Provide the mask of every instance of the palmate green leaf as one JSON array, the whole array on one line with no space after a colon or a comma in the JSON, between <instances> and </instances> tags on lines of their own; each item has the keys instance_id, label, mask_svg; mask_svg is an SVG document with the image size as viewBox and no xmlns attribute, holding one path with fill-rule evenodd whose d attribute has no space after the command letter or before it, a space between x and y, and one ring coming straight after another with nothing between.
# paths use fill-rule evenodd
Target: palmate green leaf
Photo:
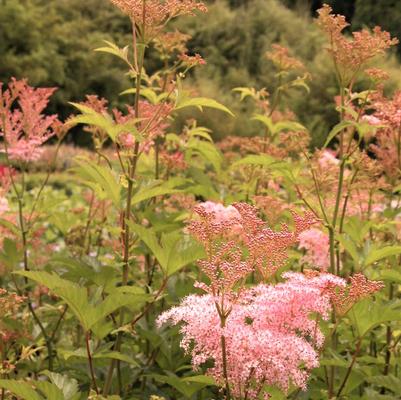
<instances>
[{"instance_id":1,"label":"palmate green leaf","mask_svg":"<svg viewBox=\"0 0 401 400\"><path fill-rule=\"evenodd\" d=\"M1 251L0 249L0 260L5 266L11 270L13 270L17 267L21 260L21 253L19 249L18 251L17 245L15 241L11 239L6 237L3 241L3 247Z\"/></svg>"},{"instance_id":2,"label":"palmate green leaf","mask_svg":"<svg viewBox=\"0 0 401 400\"><path fill-rule=\"evenodd\" d=\"M215 100L203 97L198 97L196 98L191 98L179 99L175 107L175 110L178 110L189 107L196 107L202 111L204 107L215 109L222 111L234 117L235 115L225 106Z\"/></svg>"},{"instance_id":3,"label":"palmate green leaf","mask_svg":"<svg viewBox=\"0 0 401 400\"><path fill-rule=\"evenodd\" d=\"M307 131L306 127L299 123L294 121L281 121L275 124L271 117L264 115L260 114L256 114L250 119L260 122L266 126L271 135L275 136L277 134L283 131L291 130L292 131Z\"/></svg>"},{"instance_id":4,"label":"palmate green leaf","mask_svg":"<svg viewBox=\"0 0 401 400\"><path fill-rule=\"evenodd\" d=\"M44 398L37 393L33 387L37 382L33 381L27 382L19 380L8 380L0 379L0 387L10 391L15 395L19 397L23 400L43 400ZM59 400L56 397L55 400ZM65 400L62 397L61 400Z\"/></svg>"},{"instance_id":5,"label":"palmate green leaf","mask_svg":"<svg viewBox=\"0 0 401 400\"><path fill-rule=\"evenodd\" d=\"M11 232L17 235L18 235L19 231L18 227L11 222L2 218L0 218L0 226L1 226L5 228Z\"/></svg>"},{"instance_id":6,"label":"palmate green leaf","mask_svg":"<svg viewBox=\"0 0 401 400\"><path fill-rule=\"evenodd\" d=\"M280 121L274 125L274 134L281 133L279 132L291 130L292 131L307 131L307 128L301 124L295 121Z\"/></svg>"},{"instance_id":7,"label":"palmate green leaf","mask_svg":"<svg viewBox=\"0 0 401 400\"><path fill-rule=\"evenodd\" d=\"M271 118L271 117L264 115L260 114L256 114L250 119L253 120L258 121L265 125L268 129L268 131L272 134L274 134L275 126Z\"/></svg>"},{"instance_id":8,"label":"palmate green leaf","mask_svg":"<svg viewBox=\"0 0 401 400\"><path fill-rule=\"evenodd\" d=\"M246 98L249 97L255 98L256 96L256 91L254 88L244 87L237 87L232 90L235 92L241 93L240 94L240 101L242 101Z\"/></svg>"},{"instance_id":9,"label":"palmate green leaf","mask_svg":"<svg viewBox=\"0 0 401 400\"><path fill-rule=\"evenodd\" d=\"M91 354L92 359L114 359L119 360L125 362L134 366L139 366L138 362L131 357L122 353L117 351L107 350L103 350L99 351L96 351ZM88 357L86 348L80 348L75 350L61 349L59 350L64 360L68 361L69 359L74 357L83 359L87 359Z\"/></svg>"},{"instance_id":10,"label":"palmate green leaf","mask_svg":"<svg viewBox=\"0 0 401 400\"><path fill-rule=\"evenodd\" d=\"M175 375L171 375L169 376L165 375L153 374L148 375L159 382L168 384L173 387L181 393L188 399L192 397L196 393L205 387L210 386L215 384L208 379L203 379L201 375L197 382L197 377L187 377L181 378ZM189 379L192 378L192 380Z\"/></svg>"},{"instance_id":11,"label":"palmate green leaf","mask_svg":"<svg viewBox=\"0 0 401 400\"><path fill-rule=\"evenodd\" d=\"M165 251L160 244L156 234L155 233L152 228L146 228L140 225L132 223L131 221L127 221L131 230L136 233L139 237L146 245L152 252L158 261L162 269L166 271L167 267L167 259L168 261L167 255Z\"/></svg>"},{"instance_id":12,"label":"palmate green leaf","mask_svg":"<svg viewBox=\"0 0 401 400\"><path fill-rule=\"evenodd\" d=\"M391 282L398 284L401 284L401 272L398 271L393 269L386 269L384 270L380 270L374 275L375 279L380 280Z\"/></svg>"},{"instance_id":13,"label":"palmate green leaf","mask_svg":"<svg viewBox=\"0 0 401 400\"><path fill-rule=\"evenodd\" d=\"M154 197L166 195L180 192L180 190L174 188L168 183L156 182L150 185L142 187L133 195L131 203L133 205L137 204L143 201L148 200Z\"/></svg>"},{"instance_id":14,"label":"palmate green leaf","mask_svg":"<svg viewBox=\"0 0 401 400\"><path fill-rule=\"evenodd\" d=\"M199 154L205 161L210 163L217 172L221 171L221 167L223 160L223 158L220 152L213 143L208 141L200 140L194 138L189 141L187 146L187 150L195 154Z\"/></svg>"},{"instance_id":15,"label":"palmate green leaf","mask_svg":"<svg viewBox=\"0 0 401 400\"><path fill-rule=\"evenodd\" d=\"M106 198L112 201L116 207L120 207L120 194L121 190L120 186L112 172L109 168L97 164L97 163L87 159L75 159L75 161L79 166L73 169L78 176L82 179L83 183L93 188L100 198Z\"/></svg>"},{"instance_id":16,"label":"palmate green leaf","mask_svg":"<svg viewBox=\"0 0 401 400\"><path fill-rule=\"evenodd\" d=\"M87 297L87 290L70 281L61 278L54 274L43 271L17 271L16 274L24 276L39 283L40 284L49 288L53 292L60 297L67 303L71 310L78 319L85 330L90 330L90 320L92 316L86 314L90 314L92 308L89 304Z\"/></svg>"},{"instance_id":17,"label":"palmate green leaf","mask_svg":"<svg viewBox=\"0 0 401 400\"><path fill-rule=\"evenodd\" d=\"M359 338L363 337L371 330L375 327L383 323L390 321L397 321L401 320L401 302L384 303L377 301L373 301L369 298L360 301L354 305L347 315L350 320L356 329Z\"/></svg>"},{"instance_id":18,"label":"palmate green leaf","mask_svg":"<svg viewBox=\"0 0 401 400\"><path fill-rule=\"evenodd\" d=\"M347 237L343 234L341 235L337 235L336 237L338 241L339 241L341 245L352 258L357 268L358 269L359 269L360 259L361 257L359 253L357 248L352 240L348 237Z\"/></svg>"},{"instance_id":19,"label":"palmate green leaf","mask_svg":"<svg viewBox=\"0 0 401 400\"><path fill-rule=\"evenodd\" d=\"M130 227L149 248L158 261L166 276L170 276L182 268L204 256L203 249L194 241L189 237L181 235L176 232L162 234L160 241L152 228L145 228L139 225L130 223Z\"/></svg>"},{"instance_id":20,"label":"palmate green leaf","mask_svg":"<svg viewBox=\"0 0 401 400\"><path fill-rule=\"evenodd\" d=\"M88 299L86 288L81 287L74 283L65 279L59 278L57 275L42 271L20 271L15 273L21 275L40 283L49 288L55 294L64 300L68 305L71 310L80 322L85 331L89 331L92 328L107 316L118 309L125 306L134 305L145 302L148 298L146 294L141 295L126 293L113 293L107 296L106 299L96 304L91 304Z\"/></svg>"},{"instance_id":21,"label":"palmate green leaf","mask_svg":"<svg viewBox=\"0 0 401 400\"><path fill-rule=\"evenodd\" d=\"M77 380L71 378L66 375L64 375L57 373L48 371L44 371L43 374L47 376L55 386L56 385L62 392L65 400L75 400L79 391L78 383Z\"/></svg>"},{"instance_id":22,"label":"palmate green leaf","mask_svg":"<svg viewBox=\"0 0 401 400\"><path fill-rule=\"evenodd\" d=\"M100 128L106 132L111 139L111 140L115 142L119 134L123 132L129 132L134 135L137 141L141 141L142 139L137 129L136 124L142 120L141 118L133 118L123 124L119 124L114 121L109 115L105 114L99 113L88 107L84 105L77 103L70 102L71 106L72 105L81 112L81 115L73 116L69 121L74 124L83 124L93 126Z\"/></svg>"},{"instance_id":23,"label":"palmate green leaf","mask_svg":"<svg viewBox=\"0 0 401 400\"><path fill-rule=\"evenodd\" d=\"M36 388L44 395L46 399L59 400L65 400L62 390L55 385L55 384L45 381L36 381L35 384Z\"/></svg>"},{"instance_id":24,"label":"palmate green leaf","mask_svg":"<svg viewBox=\"0 0 401 400\"><path fill-rule=\"evenodd\" d=\"M371 249L371 250L365 259L364 264L366 266L370 265L378 261L388 257L401 254L401 246L388 246L378 249Z\"/></svg>"},{"instance_id":25,"label":"palmate green leaf","mask_svg":"<svg viewBox=\"0 0 401 400\"><path fill-rule=\"evenodd\" d=\"M142 87L140 91L140 95L147 99L149 102L155 105L159 104L168 97L168 93L164 92L159 94L150 88L146 87ZM122 95L135 94L136 92L136 88L133 88L126 90L119 94Z\"/></svg>"},{"instance_id":26,"label":"palmate green leaf","mask_svg":"<svg viewBox=\"0 0 401 400\"><path fill-rule=\"evenodd\" d=\"M304 89L308 94L310 93L310 89L307 83L306 82L306 76L302 77L297 77L296 79L289 83L289 87L299 87Z\"/></svg>"},{"instance_id":27,"label":"palmate green leaf","mask_svg":"<svg viewBox=\"0 0 401 400\"><path fill-rule=\"evenodd\" d=\"M187 236L177 235L172 234L166 235L165 233L162 237L162 244L165 249L171 249L168 253L167 268L167 276L170 276L181 269L187 265L192 263L199 259L203 258L205 256L203 248L195 241L191 238Z\"/></svg>"},{"instance_id":28,"label":"palmate green leaf","mask_svg":"<svg viewBox=\"0 0 401 400\"><path fill-rule=\"evenodd\" d=\"M394 394L401 395L401 382L400 378L390 374L391 375L383 376L385 375L371 376L366 378L367 381L376 385L380 387L384 387L387 389L391 390Z\"/></svg>"},{"instance_id":29,"label":"palmate green leaf","mask_svg":"<svg viewBox=\"0 0 401 400\"><path fill-rule=\"evenodd\" d=\"M267 167L276 169L287 166L284 162L279 161L272 157L268 155L249 155L235 162L231 165L232 170L233 169L239 167L237 166L246 165L253 165Z\"/></svg>"},{"instance_id":30,"label":"palmate green leaf","mask_svg":"<svg viewBox=\"0 0 401 400\"><path fill-rule=\"evenodd\" d=\"M103 52L108 53L114 55L128 63L128 45L123 48L119 48L118 46L111 42L104 40L103 42L107 44L107 46L103 47L97 48L93 51L99 52Z\"/></svg>"},{"instance_id":31,"label":"palmate green leaf","mask_svg":"<svg viewBox=\"0 0 401 400\"><path fill-rule=\"evenodd\" d=\"M212 143L213 143L213 140L211 136L211 130L205 127L197 127L193 128L188 131L188 135L191 137L200 137Z\"/></svg>"},{"instance_id":32,"label":"palmate green leaf","mask_svg":"<svg viewBox=\"0 0 401 400\"><path fill-rule=\"evenodd\" d=\"M327 147L327 146L337 135L339 133L348 127L353 126L356 124L352 121L347 121L347 120L339 123L334 126L329 133L323 147Z\"/></svg>"}]
</instances>

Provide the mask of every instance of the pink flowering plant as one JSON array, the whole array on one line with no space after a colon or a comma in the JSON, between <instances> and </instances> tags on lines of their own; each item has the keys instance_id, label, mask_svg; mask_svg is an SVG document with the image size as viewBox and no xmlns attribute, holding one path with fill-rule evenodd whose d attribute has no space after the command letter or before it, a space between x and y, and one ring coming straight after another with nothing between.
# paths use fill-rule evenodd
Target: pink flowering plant
<instances>
[{"instance_id":1,"label":"pink flowering plant","mask_svg":"<svg viewBox=\"0 0 401 400\"><path fill-rule=\"evenodd\" d=\"M388 75L374 65L398 41L380 28L344 34L347 23L326 4L319 10L316 27L326 38L324 54L330 61L339 92L332 99L339 121L327 134L324 147L312 148L311 134L287 104L293 95L308 96L311 79L306 61L301 60L281 43L276 43L266 52L265 64L276 71L275 82L269 88L236 87L233 96L255 110L252 119L258 134L252 137L227 137L215 144L212 130L196 121L202 111L209 108L235 122L235 116L226 106L213 99L201 96L192 84L191 75L207 61L191 50L189 33L177 31L175 20L182 17L197 18L207 12L207 6L199 0L110 0L131 22L130 42L123 48L109 41L95 50L125 66L130 83L118 101L90 94L69 104L74 113L63 122L47 111L56 88L34 88L24 79L11 78L9 83L0 84L0 362L0 399L129 400L398 399L401 394L399 385L401 310L400 296L401 216L401 94L397 90L389 97L383 85ZM61 142L70 130L90 138L92 150L76 149ZM148 65L157 58L159 67L156 71Z\"/></svg>"}]
</instances>

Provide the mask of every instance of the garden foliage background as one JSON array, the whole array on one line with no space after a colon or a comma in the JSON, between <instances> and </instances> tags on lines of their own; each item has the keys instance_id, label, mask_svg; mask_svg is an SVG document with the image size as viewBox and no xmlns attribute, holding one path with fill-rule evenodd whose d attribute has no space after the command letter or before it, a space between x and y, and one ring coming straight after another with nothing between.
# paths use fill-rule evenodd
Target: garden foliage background
<instances>
[{"instance_id":1,"label":"garden foliage background","mask_svg":"<svg viewBox=\"0 0 401 400\"><path fill-rule=\"evenodd\" d=\"M204 4L196 0L0 0L0 400L219 400L339 400L395 400L400 398L401 336L401 45L394 36L401 37L401 6L398 1L331 1L331 6L351 22L317 0L215 0Z\"/></svg>"},{"instance_id":2,"label":"garden foliage background","mask_svg":"<svg viewBox=\"0 0 401 400\"><path fill-rule=\"evenodd\" d=\"M193 18L185 18L173 23L179 28L192 36L189 45L190 51L200 53L207 61L207 65L193 73L194 84L202 94L215 98L230 107L237 116L235 122L228 118L221 123L221 116L214 112L201 116L201 122L212 129L214 137L218 139L228 135L250 136L257 133L257 127L249 121L250 110L237 102L232 89L239 86L272 87L275 83L275 72L270 62L264 56L274 42L279 42L290 49L292 54L302 60L313 77L310 83L311 95L306 97L301 93L293 95L289 102L289 107L313 134L312 145L321 146L329 129L338 121L332 100L337 91L333 66L327 53L323 51L324 39L310 19L323 2L307 0L217 0L210 2L210 13ZM110 40L121 46L129 41L130 25L126 18L106 0L61 0L57 1L37 0L2 0L0 11L0 51L2 58L0 65L0 81L6 82L13 76L18 78L27 77L33 86L55 86L59 88L50 107L50 111L57 112L63 119L73 111L67 101L80 101L88 94L96 94L109 100L115 105L124 101L118 96L129 84L128 79L120 79L125 72L123 64L100 53L92 52L105 40ZM401 37L400 19L401 9L397 1L387 0L378 2L373 0L337 0L326 2L334 7L334 12L345 15L352 26L347 31L379 25L396 37ZM401 85L399 58L401 54L401 45L398 45L397 53L388 59L378 62L390 72L391 78L386 87L390 92ZM85 146L89 144L90 138L77 132L68 139ZM155 57L148 57L147 68L152 73L159 66Z\"/></svg>"}]
</instances>

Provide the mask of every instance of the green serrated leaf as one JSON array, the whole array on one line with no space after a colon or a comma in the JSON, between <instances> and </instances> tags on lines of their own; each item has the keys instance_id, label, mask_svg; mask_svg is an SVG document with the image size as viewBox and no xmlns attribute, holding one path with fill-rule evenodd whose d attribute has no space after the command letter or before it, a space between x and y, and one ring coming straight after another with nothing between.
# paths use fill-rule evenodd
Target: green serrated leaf
<instances>
[{"instance_id":1,"label":"green serrated leaf","mask_svg":"<svg viewBox=\"0 0 401 400\"><path fill-rule=\"evenodd\" d=\"M27 382L19 380L20 381L14 380L5 380L1 379L0 382L0 387L10 391L15 395L19 396L22 400L43 400L43 398L37 393L33 387L35 383L34 381Z\"/></svg>"},{"instance_id":2,"label":"green serrated leaf","mask_svg":"<svg viewBox=\"0 0 401 400\"><path fill-rule=\"evenodd\" d=\"M342 121L334 126L329 133L323 147L327 147L327 146L337 135L339 133L348 127L353 126L354 126L355 123L352 121Z\"/></svg>"},{"instance_id":3,"label":"green serrated leaf","mask_svg":"<svg viewBox=\"0 0 401 400\"><path fill-rule=\"evenodd\" d=\"M74 168L75 173L81 178L83 182L94 189L100 198L106 198L112 201L116 207L120 207L120 196L121 188L116 178L108 167L106 167L99 165L95 162L87 159L75 159L75 160L79 167Z\"/></svg>"},{"instance_id":4,"label":"green serrated leaf","mask_svg":"<svg viewBox=\"0 0 401 400\"><path fill-rule=\"evenodd\" d=\"M365 260L364 265L367 266L385 258L392 256L401 254L401 246L388 246L378 249L372 249L367 256Z\"/></svg>"},{"instance_id":5,"label":"green serrated leaf","mask_svg":"<svg viewBox=\"0 0 401 400\"><path fill-rule=\"evenodd\" d=\"M210 108L216 109L224 112L234 117L234 114L225 106L215 100L203 97L199 97L197 98L187 98L177 102L176 107L175 105L175 110L178 110L189 107L196 107L201 110L205 107Z\"/></svg>"}]
</instances>

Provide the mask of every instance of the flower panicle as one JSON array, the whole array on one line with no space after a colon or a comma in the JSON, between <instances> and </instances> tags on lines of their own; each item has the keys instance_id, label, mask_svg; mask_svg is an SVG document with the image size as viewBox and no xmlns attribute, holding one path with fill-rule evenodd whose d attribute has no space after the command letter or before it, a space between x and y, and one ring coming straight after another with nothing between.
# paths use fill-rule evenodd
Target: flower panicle
<instances>
[{"instance_id":1,"label":"flower panicle","mask_svg":"<svg viewBox=\"0 0 401 400\"><path fill-rule=\"evenodd\" d=\"M42 151L40 146L58 133L61 124L56 115L46 115L43 113L48 104L50 98L56 90L55 88L34 88L28 85L26 80L17 81L14 77L8 86L8 89L4 90L0 86L0 136L3 136L5 142L1 151L6 152L11 160L15 160L27 162L39 159Z\"/></svg>"}]
</instances>

